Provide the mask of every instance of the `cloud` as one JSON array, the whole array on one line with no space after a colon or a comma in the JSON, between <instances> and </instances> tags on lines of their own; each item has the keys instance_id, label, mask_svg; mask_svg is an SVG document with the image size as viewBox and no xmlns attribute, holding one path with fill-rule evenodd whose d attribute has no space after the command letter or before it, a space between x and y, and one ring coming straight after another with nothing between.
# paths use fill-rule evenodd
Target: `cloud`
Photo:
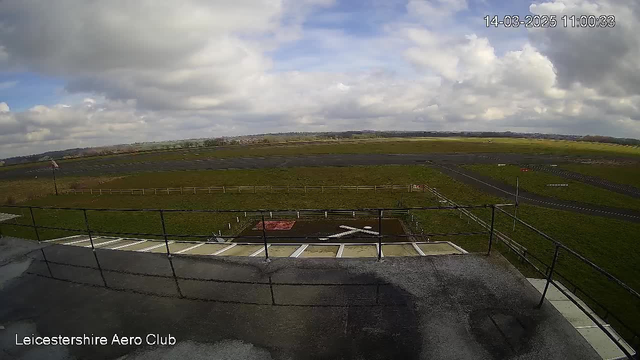
<instances>
[{"instance_id":1,"label":"cloud","mask_svg":"<svg viewBox=\"0 0 640 360\"><path fill-rule=\"evenodd\" d=\"M530 11L537 14L614 13L618 19L615 29L523 29L513 37L488 33L480 20L478 27L457 25L478 6L477 1L454 0L404 1L404 14L391 14L398 6L373 1L376 11L388 11L378 29L365 33L356 24L320 27L306 25L318 9L323 9L325 19L335 2L327 0L243 0L220 2L197 0L76 2L70 1L0 0L0 72L27 71L64 80L64 90L71 100L64 105L42 105L36 101L27 111L9 112L9 105L0 102L0 152L5 156L56 148L182 138L287 131L319 131L357 129L458 130L498 130L585 133L640 137L640 64L640 43L636 35L640 6L633 0L558 0L532 3Z\"/></svg>"}]
</instances>

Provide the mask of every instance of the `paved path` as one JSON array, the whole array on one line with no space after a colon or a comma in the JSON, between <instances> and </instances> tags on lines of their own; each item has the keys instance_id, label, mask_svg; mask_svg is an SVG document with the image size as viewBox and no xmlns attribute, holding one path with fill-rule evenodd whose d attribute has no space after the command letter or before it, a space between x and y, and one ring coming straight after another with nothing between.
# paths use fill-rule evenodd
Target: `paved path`
<instances>
[{"instance_id":1,"label":"paved path","mask_svg":"<svg viewBox=\"0 0 640 360\"><path fill-rule=\"evenodd\" d=\"M612 218L622 220L636 222L640 223L640 211L608 207L563 200L547 197L529 192L520 189L519 202L550 208ZM449 165L435 167L444 173L460 181L468 184L488 193L505 198L511 201L515 201L515 187L503 183L492 178L480 175L467 169Z\"/></svg>"}]
</instances>

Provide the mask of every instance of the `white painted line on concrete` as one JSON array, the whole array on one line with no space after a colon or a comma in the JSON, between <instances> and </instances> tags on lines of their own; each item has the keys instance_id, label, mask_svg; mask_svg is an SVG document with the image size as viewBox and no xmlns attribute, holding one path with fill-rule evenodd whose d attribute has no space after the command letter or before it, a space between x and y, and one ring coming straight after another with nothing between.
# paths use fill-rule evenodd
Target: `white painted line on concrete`
<instances>
[{"instance_id":1,"label":"white painted line on concrete","mask_svg":"<svg viewBox=\"0 0 640 360\"><path fill-rule=\"evenodd\" d=\"M346 244L340 244L340 246L336 256L336 258L340 258L342 257L345 245Z\"/></svg>"},{"instance_id":2,"label":"white painted line on concrete","mask_svg":"<svg viewBox=\"0 0 640 360\"><path fill-rule=\"evenodd\" d=\"M79 240L66 243L62 244L65 245L72 245L86 241L89 241L89 238L86 239L80 240Z\"/></svg>"},{"instance_id":3,"label":"white painted line on concrete","mask_svg":"<svg viewBox=\"0 0 640 360\"><path fill-rule=\"evenodd\" d=\"M145 248L136 251L140 252L144 252L152 250L156 248L158 248L162 246L165 246L165 244L163 241L161 244L155 245ZM170 244L174 243L174 241L169 241L168 244Z\"/></svg>"},{"instance_id":4,"label":"white painted line on concrete","mask_svg":"<svg viewBox=\"0 0 640 360\"><path fill-rule=\"evenodd\" d=\"M425 254L415 242L414 242L412 243L411 243L415 250L422 256L426 256Z\"/></svg>"},{"instance_id":5,"label":"white painted line on concrete","mask_svg":"<svg viewBox=\"0 0 640 360\"><path fill-rule=\"evenodd\" d=\"M122 240L124 239L121 238L113 240L97 243L97 245L94 240L94 246L100 246L109 244L117 242ZM88 245L84 247L90 248L91 246L92 245Z\"/></svg>"},{"instance_id":6,"label":"white painted line on concrete","mask_svg":"<svg viewBox=\"0 0 640 360\"><path fill-rule=\"evenodd\" d=\"M209 255L213 256L216 256L236 246L237 244L235 243L233 244L232 244L211 254Z\"/></svg>"},{"instance_id":7,"label":"white painted line on concrete","mask_svg":"<svg viewBox=\"0 0 640 360\"><path fill-rule=\"evenodd\" d=\"M43 241L43 242L48 243L46 242L51 242L65 240L74 238L83 236L87 236L85 235L74 235L70 236L59 238L47 240Z\"/></svg>"},{"instance_id":8,"label":"white painted line on concrete","mask_svg":"<svg viewBox=\"0 0 640 360\"><path fill-rule=\"evenodd\" d=\"M141 241L136 242L129 244L118 246L110 249L112 250L116 250L127 247L143 243L147 241L148 240L143 240Z\"/></svg>"},{"instance_id":9,"label":"white painted line on concrete","mask_svg":"<svg viewBox=\"0 0 640 360\"><path fill-rule=\"evenodd\" d=\"M199 247L205 244L206 243L201 243L194 246L186 248L175 253L175 254L179 254L184 253Z\"/></svg>"},{"instance_id":10,"label":"white painted line on concrete","mask_svg":"<svg viewBox=\"0 0 640 360\"><path fill-rule=\"evenodd\" d=\"M295 251L289 256L293 258L298 258L306 249L309 245L310 244L303 244Z\"/></svg>"},{"instance_id":11,"label":"white painted line on concrete","mask_svg":"<svg viewBox=\"0 0 640 360\"><path fill-rule=\"evenodd\" d=\"M468 252L462 248L448 241L446 241L446 243L458 250L464 254L468 254Z\"/></svg>"},{"instance_id":12,"label":"white painted line on concrete","mask_svg":"<svg viewBox=\"0 0 640 360\"><path fill-rule=\"evenodd\" d=\"M261 248L250 255L248 256L253 257L254 257L258 255L264 251L265 249L266 248L262 247ZM268 244L267 247L268 248L272 245L270 244Z\"/></svg>"}]
</instances>

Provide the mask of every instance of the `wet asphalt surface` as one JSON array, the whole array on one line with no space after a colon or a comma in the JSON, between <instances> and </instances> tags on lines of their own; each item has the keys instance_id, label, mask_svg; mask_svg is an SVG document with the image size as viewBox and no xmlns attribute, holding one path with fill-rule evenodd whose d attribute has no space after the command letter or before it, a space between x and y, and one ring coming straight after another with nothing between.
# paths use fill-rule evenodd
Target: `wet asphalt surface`
<instances>
[{"instance_id":1,"label":"wet asphalt surface","mask_svg":"<svg viewBox=\"0 0 640 360\"><path fill-rule=\"evenodd\" d=\"M58 245L43 248L47 261L39 251L29 254L30 265L24 273L15 275L0 290L0 351L6 359L114 359L125 355L130 359L481 359L598 359L597 354L549 302L540 309L534 309L540 295L515 268L499 255L452 255L388 259L384 261L353 259L278 259L266 264L262 259L177 256L172 259L175 278L167 256L99 249L94 257L91 249ZM15 338L32 334L43 336L78 336L84 334L99 336L139 336L145 339L147 334L170 335L176 339L176 345L143 345L17 346ZM8 246L19 246L20 240L12 240ZM25 245L24 253L33 248Z\"/></svg>"}]
</instances>

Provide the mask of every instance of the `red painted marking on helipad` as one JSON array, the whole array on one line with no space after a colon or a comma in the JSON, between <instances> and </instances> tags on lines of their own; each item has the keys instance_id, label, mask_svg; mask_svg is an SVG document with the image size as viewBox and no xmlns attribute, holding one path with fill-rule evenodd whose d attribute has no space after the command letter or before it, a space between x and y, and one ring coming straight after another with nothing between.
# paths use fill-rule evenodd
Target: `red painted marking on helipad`
<instances>
[{"instance_id":1,"label":"red painted marking on helipad","mask_svg":"<svg viewBox=\"0 0 640 360\"><path fill-rule=\"evenodd\" d=\"M268 231L285 231L290 230L294 225L296 221L291 220L287 221L265 221L264 227ZM259 221L256 225L252 230L262 230L263 226L262 221Z\"/></svg>"}]
</instances>

